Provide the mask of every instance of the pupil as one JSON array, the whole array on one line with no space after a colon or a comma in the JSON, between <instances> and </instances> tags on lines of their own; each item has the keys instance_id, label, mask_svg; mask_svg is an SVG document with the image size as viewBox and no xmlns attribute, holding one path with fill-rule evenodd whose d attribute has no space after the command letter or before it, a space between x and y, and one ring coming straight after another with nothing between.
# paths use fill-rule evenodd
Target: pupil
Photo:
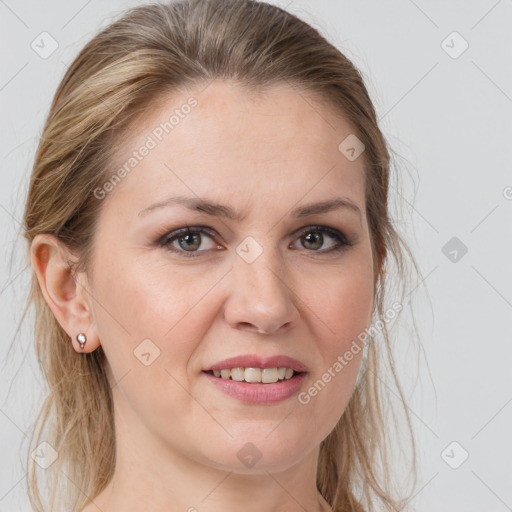
<instances>
[{"instance_id":1,"label":"pupil","mask_svg":"<svg viewBox=\"0 0 512 512\"><path fill-rule=\"evenodd\" d=\"M322 235L317 232L313 232L306 235L305 234L306 243L310 243L311 242L315 245L315 241L321 243L317 243L313 248L316 248L321 247L323 239Z\"/></svg>"},{"instance_id":2,"label":"pupil","mask_svg":"<svg viewBox=\"0 0 512 512\"><path fill-rule=\"evenodd\" d=\"M182 245L181 240L187 240L186 244L187 243L192 239L196 238L196 244L192 248L189 244L188 248L182 246L183 249L187 250L191 249L193 250L198 248L200 244L200 238L199 234L188 234L181 237L180 236L180 245Z\"/></svg>"}]
</instances>

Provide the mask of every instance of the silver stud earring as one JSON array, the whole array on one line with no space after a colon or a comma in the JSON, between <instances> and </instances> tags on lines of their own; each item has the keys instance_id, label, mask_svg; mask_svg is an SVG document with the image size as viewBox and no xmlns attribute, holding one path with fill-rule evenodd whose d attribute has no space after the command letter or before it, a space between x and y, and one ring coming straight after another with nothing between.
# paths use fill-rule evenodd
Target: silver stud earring
<instances>
[{"instance_id":1,"label":"silver stud earring","mask_svg":"<svg viewBox=\"0 0 512 512\"><path fill-rule=\"evenodd\" d=\"M80 345L80 349L81 347L82 351L87 340L85 333L79 333L76 338Z\"/></svg>"}]
</instances>

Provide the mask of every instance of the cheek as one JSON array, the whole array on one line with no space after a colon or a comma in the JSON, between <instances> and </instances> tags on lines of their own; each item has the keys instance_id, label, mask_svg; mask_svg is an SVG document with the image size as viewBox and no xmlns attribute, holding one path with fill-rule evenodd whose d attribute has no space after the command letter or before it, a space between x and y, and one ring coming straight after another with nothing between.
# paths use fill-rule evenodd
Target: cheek
<instances>
[{"instance_id":1,"label":"cheek","mask_svg":"<svg viewBox=\"0 0 512 512\"><path fill-rule=\"evenodd\" d=\"M113 373L113 381L118 402L124 414L131 414L135 411L146 417L156 419L154 413L155 407L162 412L161 417L171 417L178 410L185 410L190 399L183 389L188 386L187 365L191 355L200 341L202 325L197 321L198 301L212 285L204 282L204 292L199 285L194 285L184 272L164 271L149 264L137 265L135 259L112 258L116 265L103 265L95 276L95 319L101 344Z\"/></svg>"},{"instance_id":2,"label":"cheek","mask_svg":"<svg viewBox=\"0 0 512 512\"><path fill-rule=\"evenodd\" d=\"M134 410L150 412L157 404L162 411L169 405L171 396L174 408L186 407L188 396L182 386L188 387L196 376L191 370L197 352L211 325L218 303L215 292L215 284L219 282L219 276L212 272L202 275L182 267L174 268L160 261L137 263L137 258L118 256L108 272L104 270L109 266L102 266L97 276L97 325L101 343L112 371L114 382L122 379L119 388L123 390L124 399L130 402ZM161 390L155 395L155 389Z\"/></svg>"},{"instance_id":3,"label":"cheek","mask_svg":"<svg viewBox=\"0 0 512 512\"><path fill-rule=\"evenodd\" d=\"M355 337L368 326L370 321L373 307L373 284L370 274L369 276L354 273L349 276L338 281L333 280L330 290L326 292L326 296L324 300L324 309L327 313L326 320L331 329L335 334L335 345L344 344Z\"/></svg>"},{"instance_id":4,"label":"cheek","mask_svg":"<svg viewBox=\"0 0 512 512\"><path fill-rule=\"evenodd\" d=\"M373 285L371 279L363 275L354 273L349 276L344 275L330 281L329 287L325 287L323 293L319 296L314 309L316 319L310 321L318 327L315 333L321 365L316 373L308 382L303 393L298 396L299 403L303 405L307 414L311 435L319 436L323 439L334 428L343 414L352 395L359 371L364 350L364 331L370 324L373 305Z\"/></svg>"},{"instance_id":5,"label":"cheek","mask_svg":"<svg viewBox=\"0 0 512 512\"><path fill-rule=\"evenodd\" d=\"M149 337L157 343L168 335L172 335L172 331L179 329L181 333L187 326L186 318L193 313L194 308L211 286L210 279L198 279L182 269L172 269L171 265L165 268L161 265L143 262L138 266L136 257L130 260L128 256L124 259L118 258L115 266L110 267L111 271L103 271L96 276L99 287L96 291L102 306L98 308L101 316L105 320L101 326L106 329L113 329L125 339L129 338L131 344Z\"/></svg>"},{"instance_id":6,"label":"cheek","mask_svg":"<svg viewBox=\"0 0 512 512\"><path fill-rule=\"evenodd\" d=\"M373 272L371 255L364 251L355 251L335 267L323 269L321 274L311 275L306 279L302 280L301 296L307 303L315 321L310 321L323 330L323 335L317 337L325 344L321 351L332 358L333 352L337 352L368 327L372 317L374 296L373 291ZM312 295L311 290L316 290Z\"/></svg>"},{"instance_id":7,"label":"cheek","mask_svg":"<svg viewBox=\"0 0 512 512\"><path fill-rule=\"evenodd\" d=\"M344 265L340 265L337 271L331 271L324 280L320 291L311 296L306 309L310 324L315 326L315 334L322 365L316 378L321 381L311 392L311 396L318 396L314 399L318 402L319 410L333 418L341 415L351 395L358 374L363 353L365 330L370 326L373 310L373 273L370 256L366 252L359 257L347 258ZM305 297L306 287L311 288L312 281L308 279L304 284L303 296Z\"/></svg>"}]
</instances>

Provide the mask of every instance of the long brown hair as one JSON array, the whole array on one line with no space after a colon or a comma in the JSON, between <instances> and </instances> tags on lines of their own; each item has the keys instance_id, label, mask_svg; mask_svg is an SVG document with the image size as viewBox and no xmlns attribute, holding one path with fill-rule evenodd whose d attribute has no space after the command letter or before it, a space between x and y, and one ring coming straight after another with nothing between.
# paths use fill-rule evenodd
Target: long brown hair
<instances>
[{"instance_id":1,"label":"long brown hair","mask_svg":"<svg viewBox=\"0 0 512 512\"><path fill-rule=\"evenodd\" d=\"M414 258L391 221L388 201L391 156L361 74L348 59L313 27L281 8L253 0L185 0L172 3L142 6L127 11L122 18L105 28L85 46L68 69L57 90L36 153L24 215L24 235L29 244L39 232L55 235L78 257L76 267L69 263L71 272L88 271L96 222L102 205L93 192L111 177L112 148L116 147L127 128L150 103L180 87L221 78L257 88L280 82L310 93L346 118L364 145L366 205L376 271L375 318L381 318L385 311L386 268L398 280L406 279L407 255L415 268ZM45 439L59 452L58 460L45 471L44 489L33 462L28 456L30 500L36 511L79 511L105 488L115 468L115 445L112 396L107 376L108 363L101 348L79 356L44 300L34 273L28 304L34 304L36 353L49 389L34 427L31 450ZM380 380L386 360L402 402L413 451L410 473L416 472L416 451L408 413L395 369L388 330L386 325L370 340L357 385L338 424L321 444L316 487L335 511L400 510L405 502L396 497L389 461L389 424L386 420L385 392Z\"/></svg>"}]
</instances>

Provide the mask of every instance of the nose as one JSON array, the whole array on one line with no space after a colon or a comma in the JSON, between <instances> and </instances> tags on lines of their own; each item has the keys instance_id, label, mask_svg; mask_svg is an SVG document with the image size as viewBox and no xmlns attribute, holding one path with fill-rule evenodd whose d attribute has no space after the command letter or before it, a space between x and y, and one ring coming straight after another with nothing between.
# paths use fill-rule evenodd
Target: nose
<instances>
[{"instance_id":1,"label":"nose","mask_svg":"<svg viewBox=\"0 0 512 512\"><path fill-rule=\"evenodd\" d=\"M280 262L277 256L272 255L270 251L265 251L254 261L250 264L242 258L237 256L232 270L229 275L231 282L230 294L225 304L224 314L226 320L233 328L265 334L269 334L287 330L295 326L299 322L300 313L296 306L298 298L293 289L293 285Z\"/></svg>"}]
</instances>

